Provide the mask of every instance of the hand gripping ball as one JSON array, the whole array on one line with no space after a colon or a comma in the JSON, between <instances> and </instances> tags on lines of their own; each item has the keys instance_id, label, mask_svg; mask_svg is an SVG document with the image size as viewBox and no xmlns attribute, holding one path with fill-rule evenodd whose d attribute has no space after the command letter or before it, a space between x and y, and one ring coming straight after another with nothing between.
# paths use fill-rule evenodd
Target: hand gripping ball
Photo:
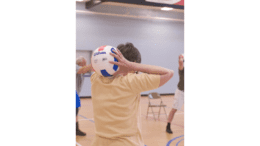
<instances>
[{"instance_id":1,"label":"hand gripping ball","mask_svg":"<svg viewBox=\"0 0 260 146\"><path fill-rule=\"evenodd\" d=\"M118 71L119 67L116 65L109 63L109 61L114 61L118 62L118 60L114 57L110 55L110 52L114 53L112 51L112 50L116 51L116 48L111 46L102 46L98 48L93 52L91 59L92 66L96 73L105 77L109 77L114 75L113 74L117 71Z\"/></svg>"}]
</instances>

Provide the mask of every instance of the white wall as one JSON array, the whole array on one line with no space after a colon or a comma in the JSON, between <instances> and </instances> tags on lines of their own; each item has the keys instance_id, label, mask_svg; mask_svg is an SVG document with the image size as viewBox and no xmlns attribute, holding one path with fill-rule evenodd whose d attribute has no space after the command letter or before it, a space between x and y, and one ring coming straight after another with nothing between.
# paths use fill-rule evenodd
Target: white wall
<instances>
[{"instance_id":1,"label":"white wall","mask_svg":"<svg viewBox=\"0 0 260 146\"><path fill-rule=\"evenodd\" d=\"M131 42L138 48L142 56L142 63L147 64L160 66L171 69L175 71L174 77L167 83L164 86L152 91L162 94L174 93L177 87L177 84L179 80L178 71L178 55L184 53L184 22L179 22L159 20L146 20L130 18L117 17L113 16L91 15L86 14L82 13L77 13L76 18L76 38L76 50L94 50L100 46L105 45L109 45L117 47L121 43ZM86 77L83 87L82 92L79 96L91 96L90 83L89 77ZM151 92L151 91L142 93L145 94Z\"/></svg>"}]
</instances>

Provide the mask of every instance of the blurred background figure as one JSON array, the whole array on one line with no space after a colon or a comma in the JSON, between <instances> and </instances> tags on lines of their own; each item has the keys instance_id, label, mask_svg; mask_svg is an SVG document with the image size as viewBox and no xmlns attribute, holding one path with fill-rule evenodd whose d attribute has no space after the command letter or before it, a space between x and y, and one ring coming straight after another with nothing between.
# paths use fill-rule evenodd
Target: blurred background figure
<instances>
[{"instance_id":1,"label":"blurred background figure","mask_svg":"<svg viewBox=\"0 0 260 146\"><path fill-rule=\"evenodd\" d=\"M183 66L184 62L184 55L179 55L179 81L177 89L176 88L173 104L172 109L169 114L167 122L166 132L171 134L173 133L170 127L172 121L175 113L176 113L177 110L181 110L182 107L184 103L184 64Z\"/></svg>"},{"instance_id":2,"label":"blurred background figure","mask_svg":"<svg viewBox=\"0 0 260 146\"><path fill-rule=\"evenodd\" d=\"M79 94L81 91L82 86L84 79L84 74L88 72L91 68L91 65L86 65L87 62L85 58L81 56L76 59L76 135L81 136L85 136L86 134L87 133L83 132L79 129L78 118L78 112L81 105L80 103L80 99Z\"/></svg>"}]
</instances>

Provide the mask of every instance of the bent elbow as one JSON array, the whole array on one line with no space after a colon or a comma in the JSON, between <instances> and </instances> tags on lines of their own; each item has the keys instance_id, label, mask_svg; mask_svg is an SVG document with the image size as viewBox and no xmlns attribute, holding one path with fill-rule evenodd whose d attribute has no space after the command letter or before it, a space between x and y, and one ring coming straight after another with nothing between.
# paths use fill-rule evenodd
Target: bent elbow
<instances>
[{"instance_id":1,"label":"bent elbow","mask_svg":"<svg viewBox=\"0 0 260 146\"><path fill-rule=\"evenodd\" d=\"M172 70L170 70L170 78L172 78L174 74L174 71Z\"/></svg>"}]
</instances>

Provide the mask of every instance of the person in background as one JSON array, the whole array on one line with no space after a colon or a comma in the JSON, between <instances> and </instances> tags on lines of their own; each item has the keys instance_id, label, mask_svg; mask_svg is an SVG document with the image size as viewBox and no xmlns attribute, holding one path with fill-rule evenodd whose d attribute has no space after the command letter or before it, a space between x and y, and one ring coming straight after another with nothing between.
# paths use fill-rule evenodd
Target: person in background
<instances>
[{"instance_id":1,"label":"person in background","mask_svg":"<svg viewBox=\"0 0 260 146\"><path fill-rule=\"evenodd\" d=\"M176 111L181 109L184 103L184 59L183 55L179 55L179 81L178 86L175 92L174 98L173 105L168 117L167 122L166 132L170 134L172 134L173 133L170 126L174 116L176 112Z\"/></svg>"},{"instance_id":2,"label":"person in background","mask_svg":"<svg viewBox=\"0 0 260 146\"><path fill-rule=\"evenodd\" d=\"M83 57L81 56L76 59L76 135L81 136L85 136L86 134L87 133L83 132L79 129L78 118L78 112L80 107L81 107L79 94L81 91L82 86L84 79L84 74L88 72L90 69L91 71L91 65L86 65L87 63L86 59Z\"/></svg>"}]
</instances>

